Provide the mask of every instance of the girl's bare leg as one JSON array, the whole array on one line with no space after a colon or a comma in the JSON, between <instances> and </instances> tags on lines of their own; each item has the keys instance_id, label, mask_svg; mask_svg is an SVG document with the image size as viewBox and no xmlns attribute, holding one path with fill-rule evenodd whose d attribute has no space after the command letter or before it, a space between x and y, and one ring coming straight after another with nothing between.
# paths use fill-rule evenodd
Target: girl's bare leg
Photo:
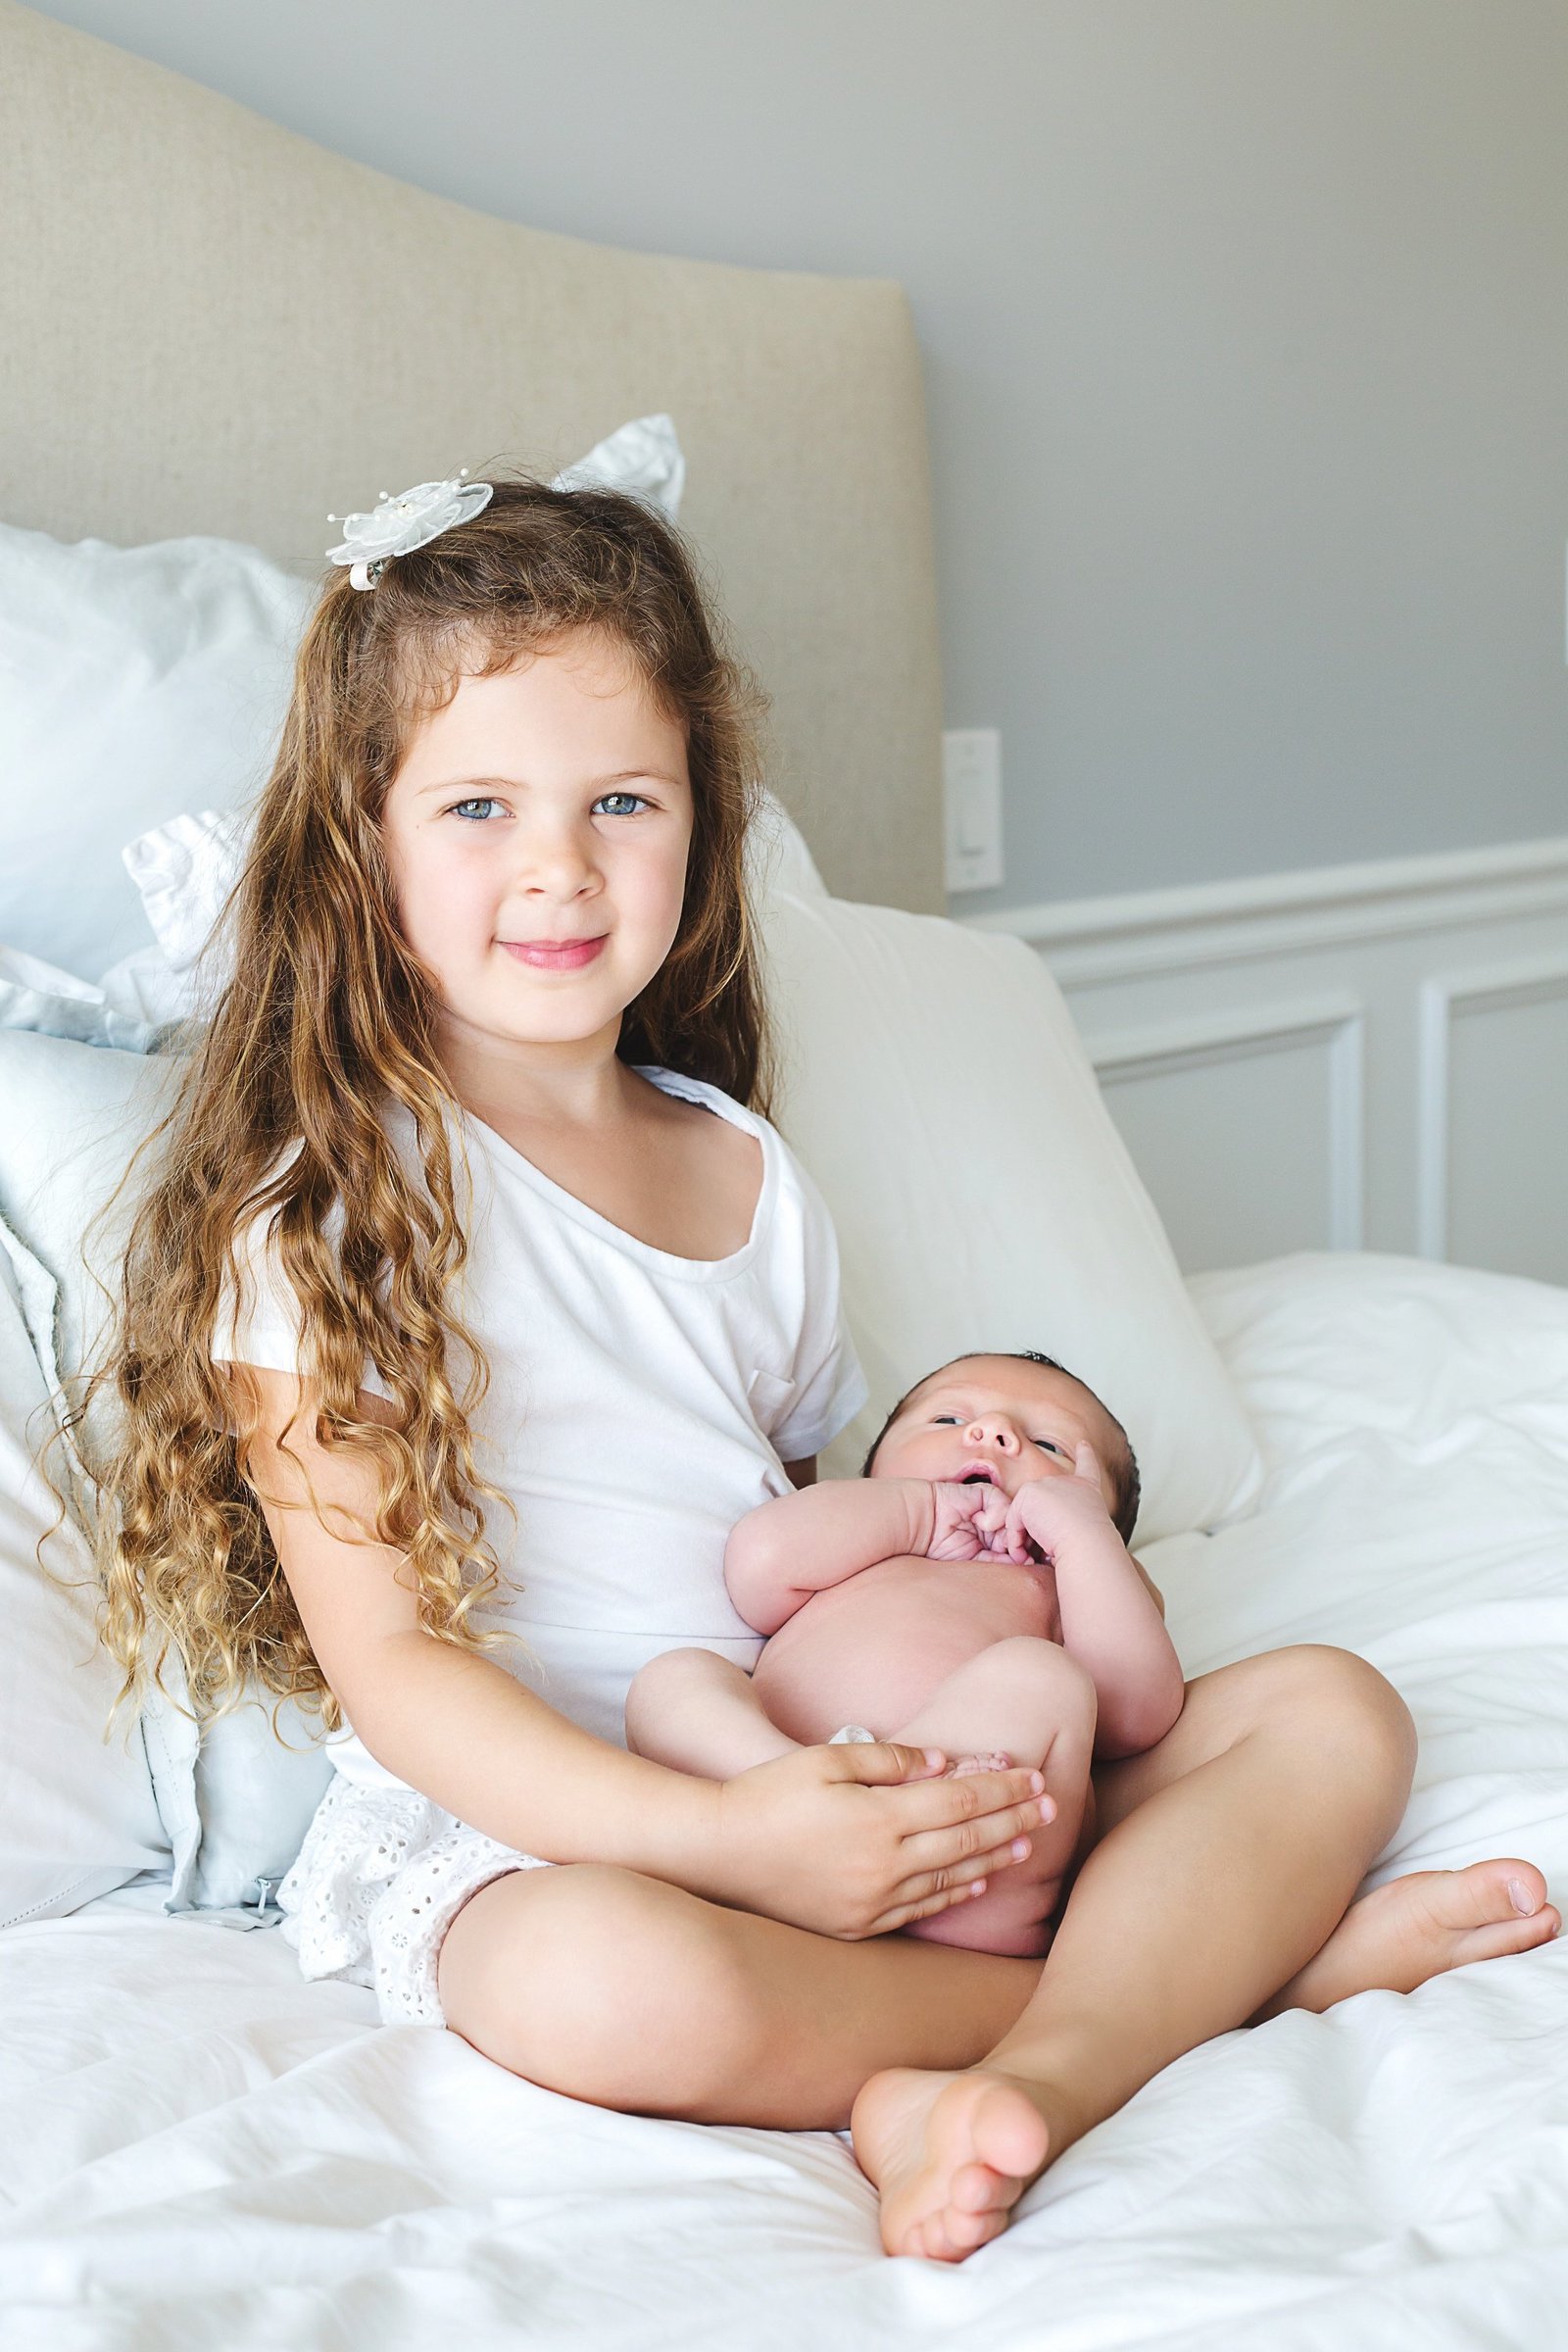
<instances>
[{"instance_id":1,"label":"girl's bare leg","mask_svg":"<svg viewBox=\"0 0 1568 2352\"><path fill-rule=\"evenodd\" d=\"M1515 1860L1440 1876L1457 1900L1434 1906L1429 1873L1377 1891L1331 1933L1351 1887L1399 1817L1413 1740L1403 1706L1371 1668L1340 1651L1295 1650L1240 1663L1192 1685L1185 1715L1158 1748L1106 1771L1099 1793L1105 1837L1085 1861L1052 1953L1044 1964L887 1936L850 1945L735 1911L633 1873L592 1865L512 1874L483 1888L461 1910L442 1946L438 1979L449 2023L483 2052L533 2082L621 2111L794 2129L841 2128L852 2112L858 2155L882 2193L885 2243L955 2260L999 2231L1024 2183L1054 2154L1198 2039L1246 2021L1285 1983L1312 2004L1381 1984L1407 1984L1465 1959L1544 1940L1558 1926L1538 1871ZM1532 1919L1517 1916L1510 1882L1542 1905ZM1419 1916L1422 1961L1412 1977L1411 1918ZM1307 1955L1320 1943L1323 1966L1314 1997ZM1332 1966L1336 1944L1352 1952L1350 1966Z\"/></svg>"},{"instance_id":2,"label":"girl's bare leg","mask_svg":"<svg viewBox=\"0 0 1568 2352\"><path fill-rule=\"evenodd\" d=\"M669 1884L611 1866L578 1864L512 1873L485 1886L460 1910L441 1945L437 1980L448 2024L484 2054L538 2084L621 2112L797 2130L846 2128L857 2092L872 2071L910 2062L936 2070L974 2066L1019 2015L1039 1977L1041 1962L923 1944L893 1934L851 1944L715 1904Z\"/></svg>"},{"instance_id":3,"label":"girl's bare leg","mask_svg":"<svg viewBox=\"0 0 1568 2352\"><path fill-rule=\"evenodd\" d=\"M1284 1984L1311 1991L1311 1955L1330 1961L1330 1941L1364 1872L1392 1837L1403 1810L1414 1762L1415 1737L1404 1704L1370 1665L1345 1651L1304 1646L1244 1661L1195 1681L1179 1723L1153 1750L1104 1769L1099 1780L1101 1840L1082 1865L1030 2004L978 2066L961 2073L896 2068L869 2078L855 2104L856 2154L881 2191L883 2243L891 2250L956 2261L999 2232L1019 2193L1050 2160L1190 2047L1252 2018ZM1451 1932L1426 1937L1427 1965L1409 1979L1408 1914L1432 1908L1416 1879L1376 1917L1327 1997L1431 1975L1459 1957ZM1452 1875L1516 1950L1556 1932L1540 1874L1516 1861ZM1522 1918L1505 1891L1513 1879L1541 1908ZM1340 1931L1355 1943L1358 1907Z\"/></svg>"}]
</instances>

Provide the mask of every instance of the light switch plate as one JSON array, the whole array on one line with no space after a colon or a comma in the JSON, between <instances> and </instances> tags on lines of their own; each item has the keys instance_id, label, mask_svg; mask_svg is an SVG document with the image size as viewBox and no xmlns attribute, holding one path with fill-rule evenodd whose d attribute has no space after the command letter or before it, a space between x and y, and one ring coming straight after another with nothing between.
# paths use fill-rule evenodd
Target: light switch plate
<instances>
[{"instance_id":1,"label":"light switch plate","mask_svg":"<svg viewBox=\"0 0 1568 2352\"><path fill-rule=\"evenodd\" d=\"M1000 731L993 728L948 730L943 735L947 889L954 894L1001 886L1004 879Z\"/></svg>"}]
</instances>

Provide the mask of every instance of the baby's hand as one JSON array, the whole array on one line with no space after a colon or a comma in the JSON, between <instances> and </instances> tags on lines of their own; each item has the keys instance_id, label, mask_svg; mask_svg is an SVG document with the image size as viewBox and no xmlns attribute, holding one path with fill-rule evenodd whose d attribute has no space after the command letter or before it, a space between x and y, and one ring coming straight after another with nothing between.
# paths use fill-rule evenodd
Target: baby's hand
<instances>
[{"instance_id":1,"label":"baby's hand","mask_svg":"<svg viewBox=\"0 0 1568 2352\"><path fill-rule=\"evenodd\" d=\"M1000 1491L985 1484L965 1485L955 1482L933 1482L934 1529L926 1556L940 1560L968 1561L1004 1546L1007 1514L1006 1499Z\"/></svg>"},{"instance_id":2,"label":"baby's hand","mask_svg":"<svg viewBox=\"0 0 1568 2352\"><path fill-rule=\"evenodd\" d=\"M1076 1449L1073 1474L1069 1477L1054 1476L1031 1481L1021 1487L1008 1504L1001 1544L1013 1561L1054 1560L1058 1544L1078 1531L1103 1534L1110 1518L1102 1489L1099 1460L1090 1443L1080 1442Z\"/></svg>"}]
</instances>

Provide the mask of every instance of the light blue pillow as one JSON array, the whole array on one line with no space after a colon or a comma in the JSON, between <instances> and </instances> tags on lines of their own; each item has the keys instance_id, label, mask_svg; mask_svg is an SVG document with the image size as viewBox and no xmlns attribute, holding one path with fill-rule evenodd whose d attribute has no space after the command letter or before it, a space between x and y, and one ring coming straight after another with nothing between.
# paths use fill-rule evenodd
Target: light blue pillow
<instances>
[{"instance_id":1,"label":"light blue pillow","mask_svg":"<svg viewBox=\"0 0 1568 2352\"><path fill-rule=\"evenodd\" d=\"M112 1282L130 1214L128 1201L93 1235L92 1265L83 1258L83 1235L127 1167L137 1144L166 1107L179 1064L24 1032L0 1032L0 1099L8 1111L0 1141L0 1221L9 1231L15 1289L43 1382L54 1396L80 1368L104 1331L109 1302L99 1282ZM251 1700L209 1727L203 1740L177 1703L184 1694L172 1657L165 1669L173 1698L155 1693L142 1712L141 1731L156 1802L172 1856L167 1910L223 1911L235 1925L253 1925L277 1916L270 1898L294 1856L332 1773L316 1723L286 1701L277 1716L285 1746L272 1733L270 1698Z\"/></svg>"},{"instance_id":2,"label":"light blue pillow","mask_svg":"<svg viewBox=\"0 0 1568 2352\"><path fill-rule=\"evenodd\" d=\"M122 1720L113 1737L104 1737L120 1674L96 1639L96 1587L87 1551L35 1469L35 1451L51 1426L48 1391L19 1302L21 1271L33 1266L0 1225L0 1929L62 1916L129 1882L167 1871L170 1854L138 1728Z\"/></svg>"}]
</instances>

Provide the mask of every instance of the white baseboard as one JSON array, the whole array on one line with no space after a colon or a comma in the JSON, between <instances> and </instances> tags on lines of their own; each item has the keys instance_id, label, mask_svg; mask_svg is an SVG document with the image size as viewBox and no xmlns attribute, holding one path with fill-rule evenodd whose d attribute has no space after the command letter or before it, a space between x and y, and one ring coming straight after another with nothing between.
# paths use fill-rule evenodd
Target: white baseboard
<instances>
[{"instance_id":1,"label":"white baseboard","mask_svg":"<svg viewBox=\"0 0 1568 2352\"><path fill-rule=\"evenodd\" d=\"M1020 935L1041 953L1064 990L1119 1123L1189 1270L1304 1248L1375 1248L1443 1255L1568 1282L1568 837L1098 900L1051 903L969 918L976 927Z\"/></svg>"}]
</instances>

